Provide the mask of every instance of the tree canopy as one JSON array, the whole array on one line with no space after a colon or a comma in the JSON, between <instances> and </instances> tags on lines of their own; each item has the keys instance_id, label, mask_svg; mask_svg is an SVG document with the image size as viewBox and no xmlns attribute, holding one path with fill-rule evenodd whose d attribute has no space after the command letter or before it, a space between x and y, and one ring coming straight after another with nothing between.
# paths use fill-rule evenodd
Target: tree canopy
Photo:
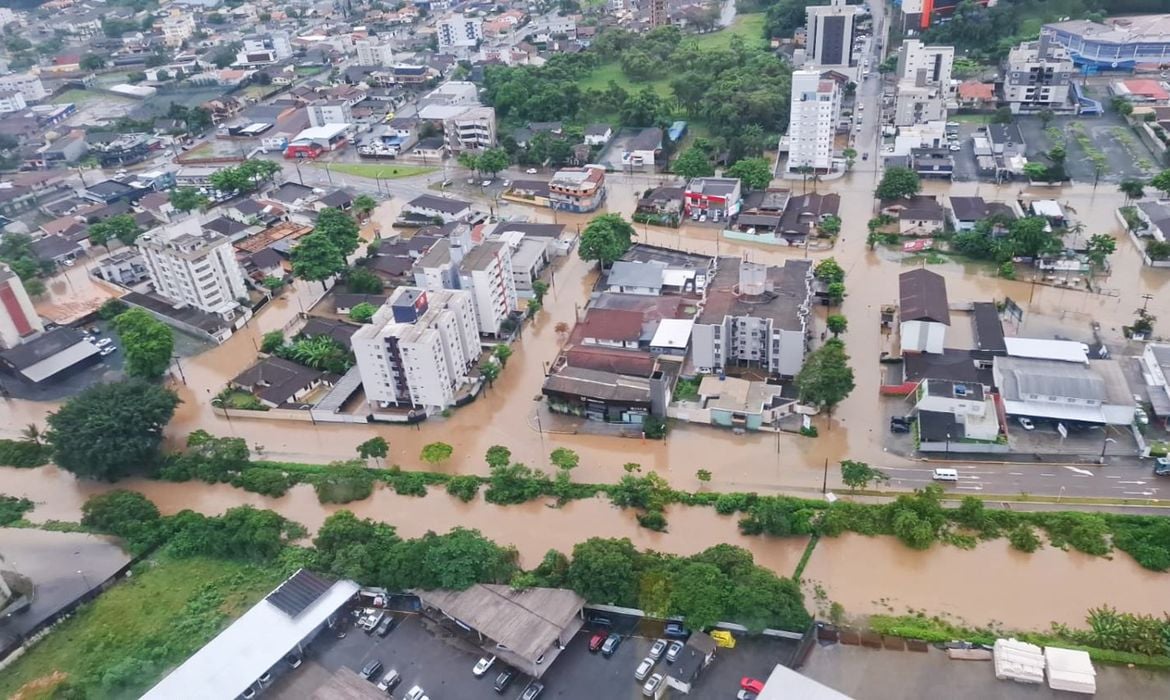
<instances>
[{"instance_id":1,"label":"tree canopy","mask_svg":"<svg viewBox=\"0 0 1170 700\"><path fill-rule=\"evenodd\" d=\"M149 471L158 465L163 430L172 417L180 400L172 391L138 380L96 385L81 392L48 417L49 432L46 439L53 448L55 464L80 477L111 481L136 472Z\"/></svg>"},{"instance_id":2,"label":"tree canopy","mask_svg":"<svg viewBox=\"0 0 1170 700\"><path fill-rule=\"evenodd\" d=\"M604 266L608 266L618 259L629 249L636 234L634 227L619 214L604 214L593 218L582 233L578 247L578 253L583 260L597 260Z\"/></svg>"},{"instance_id":3,"label":"tree canopy","mask_svg":"<svg viewBox=\"0 0 1170 700\"><path fill-rule=\"evenodd\" d=\"M755 157L740 159L725 171L726 176L740 179L743 189L748 190L762 190L767 188L772 179L772 167L769 161L764 158Z\"/></svg>"},{"instance_id":4,"label":"tree canopy","mask_svg":"<svg viewBox=\"0 0 1170 700\"><path fill-rule=\"evenodd\" d=\"M827 410L831 413L832 409L852 392L854 386L854 376L852 368L848 364L848 356L845 352L844 345L840 340L832 339L808 355L796 379L801 401Z\"/></svg>"},{"instance_id":5,"label":"tree canopy","mask_svg":"<svg viewBox=\"0 0 1170 700\"><path fill-rule=\"evenodd\" d=\"M897 166L886 170L875 192L877 198L884 200L907 198L917 194L921 188L921 182L918 174L909 168Z\"/></svg>"},{"instance_id":6,"label":"tree canopy","mask_svg":"<svg viewBox=\"0 0 1170 700\"><path fill-rule=\"evenodd\" d=\"M163 376L171 362L174 349L174 335L171 327L160 321L143 309L135 308L122 313L113 320L113 327L121 338L126 361L126 371L129 376L153 381Z\"/></svg>"},{"instance_id":7,"label":"tree canopy","mask_svg":"<svg viewBox=\"0 0 1170 700\"><path fill-rule=\"evenodd\" d=\"M671 169L673 173L689 180L698 177L705 177L714 175L714 169L710 162L706 153L698 147L693 145L681 153L671 165Z\"/></svg>"},{"instance_id":8,"label":"tree canopy","mask_svg":"<svg viewBox=\"0 0 1170 700\"><path fill-rule=\"evenodd\" d=\"M107 247L112 240L117 240L126 245L132 245L142 231L131 214L120 214L90 225L88 235L91 242L97 245L102 245Z\"/></svg>"},{"instance_id":9,"label":"tree canopy","mask_svg":"<svg viewBox=\"0 0 1170 700\"><path fill-rule=\"evenodd\" d=\"M315 232L300 239L291 254L294 275L300 279L323 282L344 270L346 266L345 257L329 237L323 233Z\"/></svg>"},{"instance_id":10,"label":"tree canopy","mask_svg":"<svg viewBox=\"0 0 1170 700\"><path fill-rule=\"evenodd\" d=\"M318 213L313 235L319 234L328 239L343 256L348 256L356 250L360 241L359 228L355 220L346 213L337 208L325 208Z\"/></svg>"}]
</instances>

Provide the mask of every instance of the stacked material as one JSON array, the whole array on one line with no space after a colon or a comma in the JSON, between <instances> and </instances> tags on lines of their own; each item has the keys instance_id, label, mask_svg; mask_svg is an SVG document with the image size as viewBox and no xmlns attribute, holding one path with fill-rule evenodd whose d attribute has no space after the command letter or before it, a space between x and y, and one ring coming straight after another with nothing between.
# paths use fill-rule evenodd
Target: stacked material
<instances>
[{"instance_id":1,"label":"stacked material","mask_svg":"<svg viewBox=\"0 0 1170 700\"><path fill-rule=\"evenodd\" d=\"M1090 694L1096 693L1095 671L1088 653L1084 651L1050 647L1045 647L1044 656L1047 663L1047 672L1048 684L1051 689Z\"/></svg>"},{"instance_id":2,"label":"stacked material","mask_svg":"<svg viewBox=\"0 0 1170 700\"><path fill-rule=\"evenodd\" d=\"M1017 682L1038 684L1044 682L1045 659L1040 647L1013 639L997 639L993 648L993 657L996 679L1001 680L1012 680Z\"/></svg>"}]
</instances>

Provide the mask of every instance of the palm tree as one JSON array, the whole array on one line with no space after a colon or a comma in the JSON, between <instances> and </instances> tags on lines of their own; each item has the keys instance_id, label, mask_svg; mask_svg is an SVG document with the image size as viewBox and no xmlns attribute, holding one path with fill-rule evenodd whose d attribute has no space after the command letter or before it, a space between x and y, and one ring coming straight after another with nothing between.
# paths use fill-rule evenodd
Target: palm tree
<instances>
[{"instance_id":1,"label":"palm tree","mask_svg":"<svg viewBox=\"0 0 1170 700\"><path fill-rule=\"evenodd\" d=\"M359 220L365 220L369 218L369 214L376 208L377 204L373 197L363 194L356 197L353 202L353 207L358 216Z\"/></svg>"},{"instance_id":2,"label":"palm tree","mask_svg":"<svg viewBox=\"0 0 1170 700\"><path fill-rule=\"evenodd\" d=\"M333 339L325 335L320 335L312 338L298 341L293 345L292 356L296 361L314 369L324 369L329 360L335 356L338 351L338 346Z\"/></svg>"},{"instance_id":3,"label":"palm tree","mask_svg":"<svg viewBox=\"0 0 1170 700\"><path fill-rule=\"evenodd\" d=\"M21 434L26 441L37 445L41 445L41 439L44 435L35 423L29 423L21 432Z\"/></svg>"},{"instance_id":4,"label":"palm tree","mask_svg":"<svg viewBox=\"0 0 1170 700\"><path fill-rule=\"evenodd\" d=\"M1140 199L1144 197L1144 184L1141 180L1133 179L1126 179L1120 182L1118 189L1125 195L1125 200L1127 204L1131 201Z\"/></svg>"}]
</instances>

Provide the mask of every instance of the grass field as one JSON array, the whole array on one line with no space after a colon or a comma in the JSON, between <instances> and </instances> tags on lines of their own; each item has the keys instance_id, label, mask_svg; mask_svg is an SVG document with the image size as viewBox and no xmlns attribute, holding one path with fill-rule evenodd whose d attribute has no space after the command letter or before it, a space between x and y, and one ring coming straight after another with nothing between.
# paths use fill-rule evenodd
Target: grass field
<instances>
[{"instance_id":1,"label":"grass field","mask_svg":"<svg viewBox=\"0 0 1170 700\"><path fill-rule=\"evenodd\" d=\"M361 177L376 179L394 179L403 178L426 174L436 171L435 167L418 166L397 164L333 163L328 165L331 171ZM325 164L317 162L316 167L324 168Z\"/></svg>"},{"instance_id":2,"label":"grass field","mask_svg":"<svg viewBox=\"0 0 1170 700\"><path fill-rule=\"evenodd\" d=\"M738 14L730 27L725 29L696 36L685 40L692 40L702 49L708 49L727 48L734 37L742 37L747 46L765 47L763 32L765 21L764 13Z\"/></svg>"},{"instance_id":3,"label":"grass field","mask_svg":"<svg viewBox=\"0 0 1170 700\"><path fill-rule=\"evenodd\" d=\"M625 75L617 61L613 61L600 65L577 82L582 89L592 89L605 90L611 80L615 82L629 93L639 92L646 87L650 87L662 97L672 97L668 79L646 82L633 82Z\"/></svg>"},{"instance_id":4,"label":"grass field","mask_svg":"<svg viewBox=\"0 0 1170 700\"><path fill-rule=\"evenodd\" d=\"M161 557L136 570L134 577L111 588L53 631L0 675L0 697L18 697L29 700L52 697L53 689L63 681L85 688L89 697L136 698L278 584L283 576L276 566L264 567L204 558L176 559ZM16 691L31 682L19 696Z\"/></svg>"},{"instance_id":5,"label":"grass field","mask_svg":"<svg viewBox=\"0 0 1170 700\"><path fill-rule=\"evenodd\" d=\"M101 100L105 102L131 102L131 98L123 97L108 93L100 93L92 91L75 89L65 91L51 100L51 104L61 104L72 103L80 106L95 100Z\"/></svg>"}]
</instances>

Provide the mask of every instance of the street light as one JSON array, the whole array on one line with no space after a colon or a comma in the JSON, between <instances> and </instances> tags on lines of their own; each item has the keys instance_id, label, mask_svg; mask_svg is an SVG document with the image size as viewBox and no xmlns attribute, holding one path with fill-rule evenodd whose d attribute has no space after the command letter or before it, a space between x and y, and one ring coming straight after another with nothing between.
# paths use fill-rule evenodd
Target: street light
<instances>
[{"instance_id":1,"label":"street light","mask_svg":"<svg viewBox=\"0 0 1170 700\"><path fill-rule=\"evenodd\" d=\"M1104 461L1107 447L1109 443L1116 443L1116 440L1112 438L1106 437L1103 442L1101 453L1099 460L1099 464L1104 464Z\"/></svg>"}]
</instances>

